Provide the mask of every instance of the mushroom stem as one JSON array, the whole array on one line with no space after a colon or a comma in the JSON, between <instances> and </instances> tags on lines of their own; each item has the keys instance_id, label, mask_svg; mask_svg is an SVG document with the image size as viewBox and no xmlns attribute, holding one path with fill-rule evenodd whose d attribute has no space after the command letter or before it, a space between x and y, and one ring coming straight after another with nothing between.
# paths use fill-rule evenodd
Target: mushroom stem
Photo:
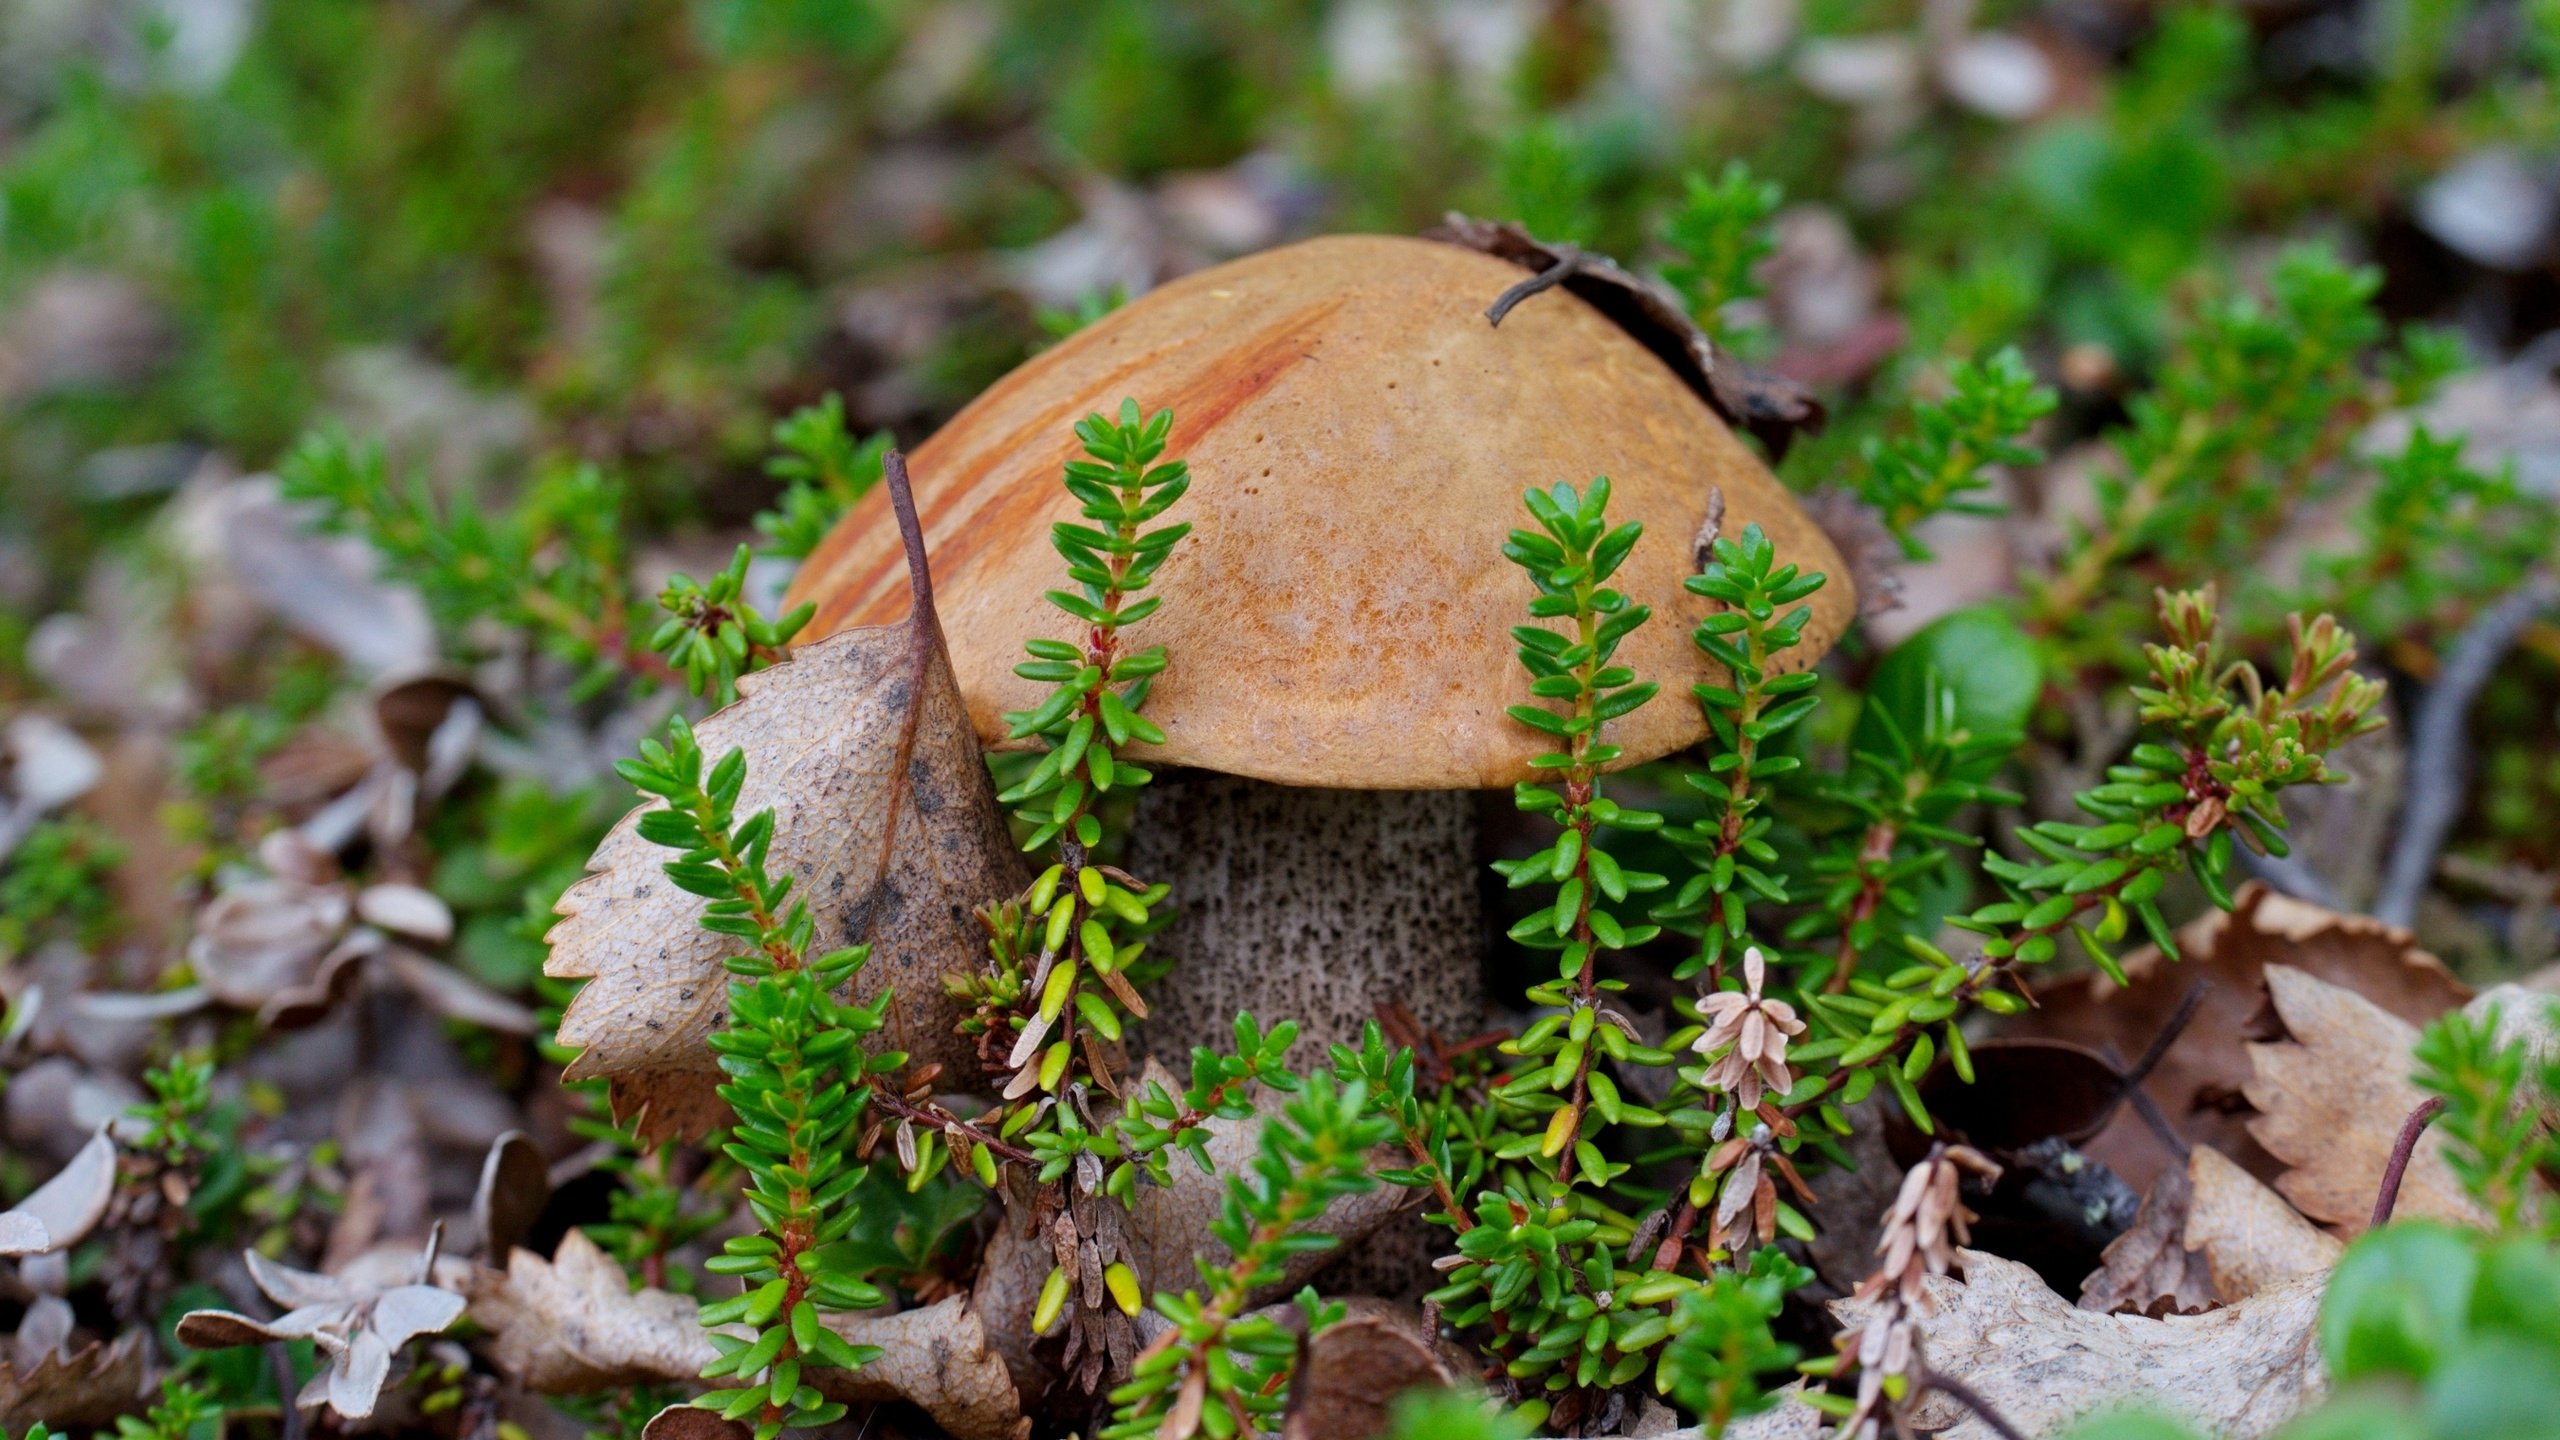
<instances>
[{"instance_id":1,"label":"mushroom stem","mask_svg":"<svg viewBox=\"0 0 2560 1440\"><path fill-rule=\"evenodd\" d=\"M1150 991L1146 1047L1181 1071L1193 1046L1228 1049L1237 1012L1250 1010L1265 1026L1293 1018L1305 1027L1295 1060L1303 1066L1330 1044L1354 1044L1382 1002L1401 1001L1424 1026L1455 1040L1473 1035L1486 1021L1482 959L1488 923L1477 871L1475 797L1467 791L1367 791L1291 787L1197 771L1166 774L1142 794L1131 840L1130 868L1143 878L1172 885L1173 918L1152 946L1173 962L1171 972Z\"/></svg>"}]
</instances>

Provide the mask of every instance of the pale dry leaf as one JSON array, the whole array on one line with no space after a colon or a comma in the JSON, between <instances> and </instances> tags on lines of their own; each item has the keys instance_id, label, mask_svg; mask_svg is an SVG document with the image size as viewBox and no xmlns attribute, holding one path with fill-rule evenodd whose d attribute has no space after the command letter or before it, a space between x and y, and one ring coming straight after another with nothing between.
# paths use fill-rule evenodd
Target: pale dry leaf
<instances>
[{"instance_id":1,"label":"pale dry leaf","mask_svg":"<svg viewBox=\"0 0 2560 1440\"><path fill-rule=\"evenodd\" d=\"M2237 1304L2195 1316L2146 1317L2100 1314L2074 1308L2026 1266L1978 1252L1961 1252L1963 1279L1932 1277L1923 1282L1931 1307L1920 1323L1927 1366L1967 1384L2024 1435L2052 1435L2083 1414L2137 1404L2179 1415L2210 1433L2244 1439L2269 1433L2327 1391L2314 1331L2326 1275L2291 1280ZM1994 1440L1992 1429L1944 1394L1933 1394L1907 1412L1913 1430L1950 1440ZM1870 1306L1838 1301L1832 1310L1845 1325L1861 1323Z\"/></svg>"},{"instance_id":2,"label":"pale dry leaf","mask_svg":"<svg viewBox=\"0 0 2560 1440\"><path fill-rule=\"evenodd\" d=\"M811 905L819 951L868 942L873 950L854 987L866 998L887 986L896 995L883 1044L962 1077L979 1073L973 1047L954 1030L962 1012L945 993L944 976L980 965L986 941L976 911L1022 890L1029 880L996 806L985 763L945 651L917 539L909 545L916 607L905 623L847 631L798 650L790 661L743 680L740 701L700 724L697 734L709 759L743 748L749 762L737 814L775 810L770 868L799 878L795 894ZM591 873L560 900L546 974L587 980L560 1023L560 1040L582 1048L567 1078L612 1077L616 1113L642 1112L647 1135L697 1133L725 1117L713 1090L720 1075L704 1042L725 1013L728 941L699 928L704 901L677 889L661 871L672 853L639 837L636 826L645 806L622 819L590 860Z\"/></svg>"},{"instance_id":3,"label":"pale dry leaf","mask_svg":"<svg viewBox=\"0 0 2560 1440\"><path fill-rule=\"evenodd\" d=\"M582 1393L647 1383L691 1383L717 1353L696 1318L696 1301L658 1289L632 1290L619 1265L578 1231L571 1230L550 1260L517 1249L503 1271L481 1271L469 1308L472 1319L490 1333L489 1356L499 1370L539 1393ZM882 1356L859 1371L812 1370L808 1378L832 1398L852 1402L906 1401L926 1411L955 1440L1010 1440L1022 1426L1022 1408L1013 1380L964 1296L953 1296L930 1306L890 1315L829 1315L826 1324L853 1344L880 1346Z\"/></svg>"},{"instance_id":4,"label":"pale dry leaf","mask_svg":"<svg viewBox=\"0 0 2560 1440\"><path fill-rule=\"evenodd\" d=\"M2288 1038L2246 1047L2254 1075L2244 1090L2249 1103L2261 1113L2248 1124L2258 1142L2287 1166L2275 1187L2305 1215L2349 1239L2367 1226L2391 1149L2406 1118L2428 1097L2412 1082L2410 1054L2418 1028L2358 994L2287 965L2269 965L2264 972L2270 998ZM2485 1226L2490 1218L2467 1195L2446 1161L2443 1138L2431 1130L2417 1144L2399 1191L2396 1214Z\"/></svg>"},{"instance_id":5,"label":"pale dry leaf","mask_svg":"<svg viewBox=\"0 0 2560 1440\"><path fill-rule=\"evenodd\" d=\"M2144 947L2122 957L2130 987L2119 987L2092 971L2037 989L2037 1008L2002 1029L2001 1035L2068 1040L2131 1062L2146 1049L2200 978L2209 985L2187 1028L2147 1078L2143 1088L2191 1144L2211 1146L2271 1184L2285 1167L2251 1136L2241 1094L2253 1075L2244 1047L2262 1003L2262 976L2268 964L2288 965L2355 992L2414 1025L2468 1001L2471 992L2404 929L2315 906L2253 883L2239 891L2233 911L2210 910L2177 935L2184 960L2170 963L2156 948ZM2141 1190L2176 1163L2128 1105L2083 1150Z\"/></svg>"},{"instance_id":6,"label":"pale dry leaf","mask_svg":"<svg viewBox=\"0 0 2560 1440\"><path fill-rule=\"evenodd\" d=\"M70 1247L86 1235L104 1215L113 1196L118 1167L116 1146L107 1131L101 1128L62 1169L13 1208L0 1215L0 1257L33 1255Z\"/></svg>"},{"instance_id":7,"label":"pale dry leaf","mask_svg":"<svg viewBox=\"0 0 2560 1440\"><path fill-rule=\"evenodd\" d=\"M2186 1174L2192 1193L2182 1243L2205 1262L2215 1297L2228 1304L2297 1277L2324 1273L2333 1267L2343 1247L2337 1239L2314 1226L2281 1197L2220 1153L2201 1146L2193 1151Z\"/></svg>"},{"instance_id":8,"label":"pale dry leaf","mask_svg":"<svg viewBox=\"0 0 2560 1440\"><path fill-rule=\"evenodd\" d=\"M2165 1169L2147 1192L2132 1226L2105 1247L2100 1268L2084 1280L2077 1305L2083 1310L2151 1316L2195 1314L2211 1308L2217 1299L2213 1274L2204 1257L2189 1250L2185 1240L2196 1195L2186 1169ZM2199 1148L2198 1156L2212 1152Z\"/></svg>"},{"instance_id":9,"label":"pale dry leaf","mask_svg":"<svg viewBox=\"0 0 2560 1440\"><path fill-rule=\"evenodd\" d=\"M146 1333L132 1329L111 1342L94 1343L68 1353L51 1353L27 1365L0 1360L0 1433L16 1434L40 1421L56 1426L109 1426L119 1416L141 1411L149 1377Z\"/></svg>"}]
</instances>

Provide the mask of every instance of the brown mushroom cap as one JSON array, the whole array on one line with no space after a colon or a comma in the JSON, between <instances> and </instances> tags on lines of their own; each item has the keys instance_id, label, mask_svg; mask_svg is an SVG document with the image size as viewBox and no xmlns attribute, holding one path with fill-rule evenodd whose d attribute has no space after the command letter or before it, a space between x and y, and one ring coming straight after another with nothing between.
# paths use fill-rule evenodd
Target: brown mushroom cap
<instances>
[{"instance_id":1,"label":"brown mushroom cap","mask_svg":"<svg viewBox=\"0 0 2560 1440\"><path fill-rule=\"evenodd\" d=\"M1312 240L1193 274L1129 304L1007 375L914 452L911 466L953 665L982 738L1001 740L1003 711L1029 708L1047 688L1013 676L1026 637L1073 638L1074 625L1042 597L1065 581L1047 532L1076 512L1058 477L1076 451L1073 422L1128 398L1175 412L1169 454L1188 457L1195 479L1169 518L1194 525L1157 575L1163 610L1130 631L1131 644L1165 644L1172 659L1146 710L1169 737L1151 758L1286 784L1379 789L1493 789L1525 779L1544 739L1503 712L1531 698L1508 631L1524 619L1532 585L1500 552L1527 487L1611 477L1613 520L1641 519L1647 530L1617 582L1654 617L1625 641L1620 658L1666 693L1609 728L1631 763L1686 747L1706 733L1686 686L1717 673L1687 638L1712 605L1682 588L1712 486L1725 495L1724 534L1758 523L1786 562L1829 573L1802 643L1781 666L1801 669L1827 651L1855 612L1855 596L1838 552L1765 467L1661 360L1582 300L1558 290L1525 301L1496 329L1482 312L1522 271L1445 242L1343 235ZM877 490L838 525L801 571L789 600L817 605L808 638L899 618L909 601L897 531Z\"/></svg>"}]
</instances>

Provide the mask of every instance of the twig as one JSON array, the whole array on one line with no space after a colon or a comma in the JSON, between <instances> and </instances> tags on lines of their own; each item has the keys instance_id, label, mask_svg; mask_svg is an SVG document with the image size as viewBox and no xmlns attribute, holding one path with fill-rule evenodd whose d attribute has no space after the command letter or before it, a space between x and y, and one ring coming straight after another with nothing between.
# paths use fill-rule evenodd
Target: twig
<instances>
[{"instance_id":1,"label":"twig","mask_svg":"<svg viewBox=\"0 0 2560 1440\"><path fill-rule=\"evenodd\" d=\"M2415 1109L2403 1123L2387 1162L2368 1227L2377 1229L2391 1219L2408 1164L2423 1133L2445 1106L2443 1097L2431 1097Z\"/></svg>"},{"instance_id":2,"label":"twig","mask_svg":"<svg viewBox=\"0 0 2560 1440\"><path fill-rule=\"evenodd\" d=\"M2420 701L2410 734L2408 799L2373 914L2388 924L2410 926L2467 789L2470 766L2467 720L2474 701L2530 620L2560 600L2560 574L2540 569L2494 606L2475 617L2456 639L2435 682Z\"/></svg>"},{"instance_id":3,"label":"twig","mask_svg":"<svg viewBox=\"0 0 2560 1440\"><path fill-rule=\"evenodd\" d=\"M1544 270L1521 281L1505 290L1485 312L1490 324L1497 327L1516 305L1569 279L1583 267L1585 257L1581 251L1569 245L1555 247L1556 260Z\"/></svg>"},{"instance_id":4,"label":"twig","mask_svg":"<svg viewBox=\"0 0 2560 1440\"><path fill-rule=\"evenodd\" d=\"M1982 1395L1963 1382L1935 1370L1922 1370L1915 1389L1933 1389L1959 1402L2004 1440L2025 1440L2023 1434L1994 1408Z\"/></svg>"},{"instance_id":5,"label":"twig","mask_svg":"<svg viewBox=\"0 0 2560 1440\"><path fill-rule=\"evenodd\" d=\"M2157 1032L2139 1059L2129 1068L2121 1072L2117 1089L2101 1112L2095 1124L2103 1126L2119 1106L2131 1102L2145 1121L2168 1141L2172 1149L2183 1155L2187 1148L2166 1119L2140 1090L2142 1085L2191 1022L2211 983L2200 977L2194 981L2167 1022Z\"/></svg>"},{"instance_id":6,"label":"twig","mask_svg":"<svg viewBox=\"0 0 2560 1440\"><path fill-rule=\"evenodd\" d=\"M2238 852L2246 865L2256 876L2284 894L2330 909L2338 909L2342 901L2332 885L2298 857L2259 853L2244 846Z\"/></svg>"}]
</instances>

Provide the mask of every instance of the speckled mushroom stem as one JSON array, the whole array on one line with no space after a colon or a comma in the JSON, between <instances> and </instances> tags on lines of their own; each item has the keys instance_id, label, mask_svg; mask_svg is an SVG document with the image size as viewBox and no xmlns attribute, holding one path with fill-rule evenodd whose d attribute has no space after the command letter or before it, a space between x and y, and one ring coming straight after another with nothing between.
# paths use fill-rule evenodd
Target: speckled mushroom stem
<instances>
[{"instance_id":1,"label":"speckled mushroom stem","mask_svg":"<svg viewBox=\"0 0 2560 1440\"><path fill-rule=\"evenodd\" d=\"M1248 1010L1266 1025L1294 1017L1305 1026L1295 1063L1317 1063L1328 1044L1354 1044L1384 1002L1401 1001L1424 1026L1454 1040L1472 1036L1486 1024L1482 962L1489 930L1477 859L1476 796L1468 791L1369 791L1289 787L1207 772L1168 773L1142 794L1130 844L1131 869L1172 886L1172 920L1150 947L1174 962L1170 973L1150 991L1151 1017L1143 1027L1146 1050L1183 1071L1192 1046L1230 1047L1235 1014Z\"/></svg>"}]
</instances>

